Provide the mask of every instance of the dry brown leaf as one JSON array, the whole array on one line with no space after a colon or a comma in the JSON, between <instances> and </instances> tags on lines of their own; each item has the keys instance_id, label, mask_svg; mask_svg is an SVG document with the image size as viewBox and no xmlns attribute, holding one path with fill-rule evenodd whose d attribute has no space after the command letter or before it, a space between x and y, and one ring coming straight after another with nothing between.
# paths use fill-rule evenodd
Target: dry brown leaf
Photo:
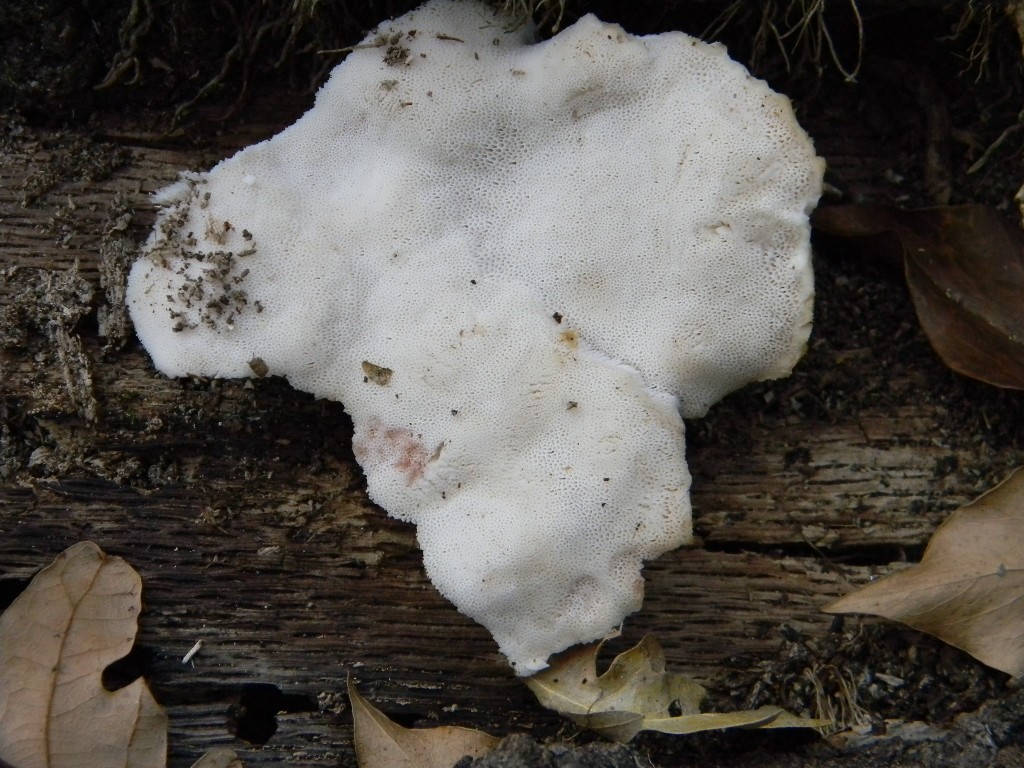
<instances>
[{"instance_id":1,"label":"dry brown leaf","mask_svg":"<svg viewBox=\"0 0 1024 768\"><path fill-rule=\"evenodd\" d=\"M103 669L128 654L133 645L141 603L141 579L123 559L106 556L94 543L84 541L69 548L38 574L0 618L0 759L18 768L161 768L166 764L167 717L141 679L115 692L106 691L102 682Z\"/></svg>"},{"instance_id":2,"label":"dry brown leaf","mask_svg":"<svg viewBox=\"0 0 1024 768\"><path fill-rule=\"evenodd\" d=\"M903 211L875 206L838 206L819 209L812 220L819 231L844 237L872 237L871 248L883 254L894 249L878 237L888 233L899 239L905 275L920 323L935 350L949 367L960 373L1000 387L1024 390L1024 231L990 207L978 205L963 205L915 211Z\"/></svg>"},{"instance_id":3,"label":"dry brown leaf","mask_svg":"<svg viewBox=\"0 0 1024 768\"><path fill-rule=\"evenodd\" d=\"M552 659L550 667L525 680L542 705L611 740L627 742L642 730L681 734L738 727L820 727L824 722L798 718L777 707L764 707L757 710L728 713L699 713L699 706L705 695L703 687L684 676L666 672L663 652L655 637L647 636L637 645L617 656L602 675L597 673L597 657L601 643L572 649Z\"/></svg>"},{"instance_id":4,"label":"dry brown leaf","mask_svg":"<svg viewBox=\"0 0 1024 768\"><path fill-rule=\"evenodd\" d=\"M933 635L973 655L985 664L1019 678L1024 672L1024 468L1019 468L998 486L954 513L936 530L919 564L885 577L824 607L828 613L866 613L896 620Z\"/></svg>"},{"instance_id":5,"label":"dry brown leaf","mask_svg":"<svg viewBox=\"0 0 1024 768\"><path fill-rule=\"evenodd\" d=\"M359 768L449 768L465 756L479 757L492 750L498 744L498 739L482 732L461 727L447 726L425 729L407 729L393 722L361 696L350 678L348 682L348 693L353 714L355 751Z\"/></svg>"},{"instance_id":6,"label":"dry brown leaf","mask_svg":"<svg viewBox=\"0 0 1024 768\"><path fill-rule=\"evenodd\" d=\"M230 748L220 747L212 750L206 753L196 762L192 766L192 768L243 768L243 764L234 751Z\"/></svg>"}]
</instances>

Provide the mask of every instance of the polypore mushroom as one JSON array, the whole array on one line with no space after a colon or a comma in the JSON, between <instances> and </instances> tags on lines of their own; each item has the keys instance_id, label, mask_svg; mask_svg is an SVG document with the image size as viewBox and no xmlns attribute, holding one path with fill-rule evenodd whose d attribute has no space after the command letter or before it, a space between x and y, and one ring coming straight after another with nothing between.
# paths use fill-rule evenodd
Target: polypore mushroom
<instances>
[{"instance_id":1,"label":"polypore mushroom","mask_svg":"<svg viewBox=\"0 0 1024 768\"><path fill-rule=\"evenodd\" d=\"M749 381L786 375L805 348L811 317L808 213L819 196L823 167L786 101L727 57L725 50L678 33L636 38L589 15L547 42L532 44L530 30L508 31L506 21L482 3L436 0L372 33L334 72L310 111L289 129L199 174L188 174L156 196L164 210L129 280L129 304L137 332L160 371L173 376L282 375L300 389L343 402L355 425L354 445L373 499L394 517L415 523L428 575L442 593L489 630L520 675L539 670L552 652L605 635L642 602L642 562L690 540L691 526L682 422Z\"/></svg>"}]
</instances>

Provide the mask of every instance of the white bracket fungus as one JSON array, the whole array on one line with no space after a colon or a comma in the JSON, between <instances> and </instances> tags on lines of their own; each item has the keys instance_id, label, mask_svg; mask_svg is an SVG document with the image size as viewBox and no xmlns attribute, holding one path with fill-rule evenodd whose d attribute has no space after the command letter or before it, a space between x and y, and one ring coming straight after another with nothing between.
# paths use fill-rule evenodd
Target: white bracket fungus
<instances>
[{"instance_id":1,"label":"white bracket fungus","mask_svg":"<svg viewBox=\"0 0 1024 768\"><path fill-rule=\"evenodd\" d=\"M786 375L802 353L810 330L812 298L808 214L819 196L823 167L785 100L728 58L724 49L678 33L636 38L589 15L550 40L532 45L530 30L511 31L484 4L436 0L375 32L336 69L308 114L278 136L243 150L206 173L189 174L157 195L163 212L129 280L129 304L137 332L159 370L171 376L283 376L300 389L343 402L355 424L355 448L373 499L394 517L415 523L429 576L443 594L489 629L520 675L542 669L550 653L603 636L642 603L641 563L690 540L691 526L682 422L749 381Z\"/></svg>"}]
</instances>

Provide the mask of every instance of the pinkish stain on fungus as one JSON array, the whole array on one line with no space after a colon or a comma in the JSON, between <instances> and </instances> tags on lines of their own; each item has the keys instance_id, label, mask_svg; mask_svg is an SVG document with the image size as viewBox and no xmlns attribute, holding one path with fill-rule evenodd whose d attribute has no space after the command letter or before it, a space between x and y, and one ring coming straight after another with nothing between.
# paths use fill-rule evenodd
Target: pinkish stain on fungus
<instances>
[{"instance_id":1,"label":"pinkish stain on fungus","mask_svg":"<svg viewBox=\"0 0 1024 768\"><path fill-rule=\"evenodd\" d=\"M356 458L362 465L387 463L404 474L407 485L412 486L422 479L427 462L439 455L440 448L431 455L411 431L374 423L366 432L365 436L355 441L353 447Z\"/></svg>"}]
</instances>

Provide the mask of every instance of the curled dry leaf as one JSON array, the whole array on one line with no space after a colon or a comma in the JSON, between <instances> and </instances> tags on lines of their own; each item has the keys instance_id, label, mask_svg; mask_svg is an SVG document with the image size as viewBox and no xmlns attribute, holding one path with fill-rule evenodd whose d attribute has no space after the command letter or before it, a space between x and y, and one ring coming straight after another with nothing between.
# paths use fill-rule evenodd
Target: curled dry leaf
<instances>
[{"instance_id":1,"label":"curled dry leaf","mask_svg":"<svg viewBox=\"0 0 1024 768\"><path fill-rule=\"evenodd\" d=\"M951 515L935 532L919 564L885 577L824 607L828 613L867 613L895 620L933 635L973 655L985 664L1019 678L1024 672L1024 468L1019 468L998 486Z\"/></svg>"},{"instance_id":2,"label":"curled dry leaf","mask_svg":"<svg viewBox=\"0 0 1024 768\"><path fill-rule=\"evenodd\" d=\"M498 739L480 731L460 727L448 726L425 729L407 729L393 722L361 696L350 678L348 682L348 693L353 714L355 752L360 768L449 768L465 756L479 757L492 750L498 744Z\"/></svg>"},{"instance_id":3,"label":"curled dry leaf","mask_svg":"<svg viewBox=\"0 0 1024 768\"><path fill-rule=\"evenodd\" d=\"M728 713L700 713L699 706L705 695L704 687L683 676L666 672L663 652L655 637L647 636L640 643L616 657L604 674L598 674L596 658L600 648L600 643L572 649L552 659L550 667L525 680L542 705L611 740L626 743L642 730L681 734L740 727L752 728L775 727L821 727L826 722L798 718L777 707L764 707L756 710Z\"/></svg>"},{"instance_id":4,"label":"curled dry leaf","mask_svg":"<svg viewBox=\"0 0 1024 768\"><path fill-rule=\"evenodd\" d=\"M234 751L229 748L220 747L212 750L204 754L198 761L193 764L192 768L243 768L243 764Z\"/></svg>"},{"instance_id":5,"label":"curled dry leaf","mask_svg":"<svg viewBox=\"0 0 1024 768\"><path fill-rule=\"evenodd\" d=\"M0 759L18 768L160 768L166 764L167 717L141 679L115 692L106 691L101 680L104 668L128 654L134 642L141 602L141 579L123 559L106 556L94 543L84 541L69 548L38 574L0 618Z\"/></svg>"},{"instance_id":6,"label":"curled dry leaf","mask_svg":"<svg viewBox=\"0 0 1024 768\"><path fill-rule=\"evenodd\" d=\"M892 243L878 238L883 235L894 235L898 240L906 278L920 323L937 353L949 367L960 373L1000 387L1024 390L1024 231L993 209L979 205L965 205L906 212L877 206L850 206L820 208L813 217L814 228L827 234L853 238L872 238L871 247L885 255Z\"/></svg>"}]
</instances>

